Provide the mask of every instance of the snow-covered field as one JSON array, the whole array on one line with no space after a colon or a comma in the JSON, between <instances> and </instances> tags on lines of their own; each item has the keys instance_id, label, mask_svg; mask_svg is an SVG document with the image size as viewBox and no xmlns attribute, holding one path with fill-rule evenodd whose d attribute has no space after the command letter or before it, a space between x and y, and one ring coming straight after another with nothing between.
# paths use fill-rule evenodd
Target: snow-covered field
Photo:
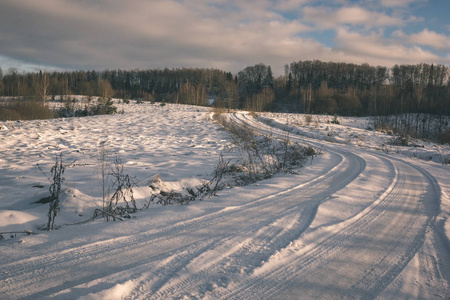
<instances>
[{"instance_id":1,"label":"snow-covered field","mask_svg":"<svg viewBox=\"0 0 450 300\"><path fill-rule=\"evenodd\" d=\"M138 208L146 204L152 192L148 185L156 178L161 178L170 188L192 187L211 177L220 152L230 145L229 134L212 121L209 108L169 105L133 104L118 106L126 112L118 115L0 123L0 232L31 230L39 234L27 236L20 234L0 241L0 299L11 299L313 299L330 298L435 299L450 298L450 166L439 163L450 156L450 147L422 143L419 148L389 146L389 135L367 130L368 119L339 118L341 125L328 124L326 116L313 117L311 124L306 124L304 115L264 113L259 121L244 113L230 114L229 118L238 123L245 123L266 134L285 136L288 129L292 141L314 146L323 153L304 165L299 175L285 174L247 186L222 190L214 197L180 206L151 205L126 221L106 222L101 219L77 225L72 224L89 219L102 202L99 173L96 157L103 151L122 160L125 170L140 186L135 189ZM38 229L46 227L48 204L35 203L48 195L49 182L37 165L48 175L58 153L66 164L76 161L74 166L66 169L61 209L56 219L59 230L47 232Z\"/></svg>"}]
</instances>

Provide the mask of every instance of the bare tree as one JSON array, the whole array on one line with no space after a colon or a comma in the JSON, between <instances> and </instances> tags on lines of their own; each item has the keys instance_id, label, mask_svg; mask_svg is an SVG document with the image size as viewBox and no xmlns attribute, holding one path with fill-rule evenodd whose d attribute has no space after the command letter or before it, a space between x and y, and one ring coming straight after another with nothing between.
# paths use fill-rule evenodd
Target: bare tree
<instances>
[{"instance_id":1,"label":"bare tree","mask_svg":"<svg viewBox=\"0 0 450 300\"><path fill-rule=\"evenodd\" d=\"M46 72L44 72L41 77L40 82L38 89L38 93L39 97L42 102L42 104L45 104L46 100L47 100L50 82L48 75Z\"/></svg>"},{"instance_id":2,"label":"bare tree","mask_svg":"<svg viewBox=\"0 0 450 300\"><path fill-rule=\"evenodd\" d=\"M99 82L99 86L101 94L102 100L106 102L107 100L113 96L114 92L114 91L109 81L105 80L100 80Z\"/></svg>"}]
</instances>

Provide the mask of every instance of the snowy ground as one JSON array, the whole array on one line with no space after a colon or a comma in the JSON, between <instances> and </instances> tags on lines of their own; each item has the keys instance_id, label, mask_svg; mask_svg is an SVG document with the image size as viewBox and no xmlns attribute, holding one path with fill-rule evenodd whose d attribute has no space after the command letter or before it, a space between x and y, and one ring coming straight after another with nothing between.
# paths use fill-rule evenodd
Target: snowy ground
<instances>
[{"instance_id":1,"label":"snowy ground","mask_svg":"<svg viewBox=\"0 0 450 300\"><path fill-rule=\"evenodd\" d=\"M229 145L228 134L210 119L210 111L206 108L176 105L118 105L126 112L122 115L0 123L0 232L32 230L40 234L28 236L20 235L0 241L0 293L2 299L34 298L69 299L235 299L361 298L404 299L418 298L437 299L450 297L450 166L439 163L450 155L449 147L421 143L425 147L405 148L390 146L388 135L366 130L368 124L366 119L340 118L341 125L327 124L325 115L307 125L303 115L285 114L262 114L272 123L257 121L242 112L228 116L237 123L244 122L262 132L284 136L289 129L291 141L313 145L323 153L306 164L298 175L281 174L249 186L223 190L215 197L181 206L151 206L123 222L106 222L99 220L79 225L69 225L89 218L102 203L96 156L103 149L122 159L126 173L136 177L138 207L142 207L152 192L147 184L158 176L173 188L194 186L210 178L220 152ZM37 165L48 174L58 152L66 163L76 160L77 167L66 169L63 202L55 223L61 228L50 232L38 230L45 226L47 205L35 202L48 195L49 183Z\"/></svg>"},{"instance_id":2,"label":"snowy ground","mask_svg":"<svg viewBox=\"0 0 450 300\"><path fill-rule=\"evenodd\" d=\"M373 130L373 125L370 117L338 117L339 124L332 124L333 116L321 115L311 115L311 121L307 124L305 114L290 114L262 113L261 120L267 123L277 121L272 125L286 129L295 134L335 143L357 146L363 149L382 150L389 153L398 153L413 158L445 164L450 164L450 146L437 144L420 140L410 139L410 146L396 146L391 143L397 138L391 134L381 132Z\"/></svg>"}]
</instances>

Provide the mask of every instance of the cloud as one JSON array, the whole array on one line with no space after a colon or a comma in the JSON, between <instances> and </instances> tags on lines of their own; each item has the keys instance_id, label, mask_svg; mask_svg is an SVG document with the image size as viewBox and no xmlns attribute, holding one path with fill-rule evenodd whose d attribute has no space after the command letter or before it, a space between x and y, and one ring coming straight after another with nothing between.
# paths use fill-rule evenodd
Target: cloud
<instances>
[{"instance_id":1,"label":"cloud","mask_svg":"<svg viewBox=\"0 0 450 300\"><path fill-rule=\"evenodd\" d=\"M311 1L308 0L280 0L282 1L278 1L273 4L275 9L283 11L287 11L298 10L304 5Z\"/></svg>"},{"instance_id":2,"label":"cloud","mask_svg":"<svg viewBox=\"0 0 450 300\"><path fill-rule=\"evenodd\" d=\"M430 46L437 49L444 50L450 50L450 36L445 35L436 33L436 32L428 30L429 29L424 29L424 30L418 33L410 35L408 40L412 43L422 45Z\"/></svg>"},{"instance_id":3,"label":"cloud","mask_svg":"<svg viewBox=\"0 0 450 300\"><path fill-rule=\"evenodd\" d=\"M341 51L347 55L355 57L355 61L359 63L366 62L373 64L377 64L385 66L391 66L395 64L414 64L422 62L425 63L438 63L447 64L450 62L448 57L441 57L416 45L408 46L403 45L401 42L394 38L384 38L381 34L372 32L370 35L364 35L341 28L338 31L335 50Z\"/></svg>"},{"instance_id":4,"label":"cloud","mask_svg":"<svg viewBox=\"0 0 450 300\"><path fill-rule=\"evenodd\" d=\"M427 29L422 30L422 31L408 35L401 30L398 30L392 33L392 36L398 41L408 45L425 46L435 50L435 52L447 55L450 49L450 36L442 34L437 33L434 31Z\"/></svg>"},{"instance_id":5,"label":"cloud","mask_svg":"<svg viewBox=\"0 0 450 300\"><path fill-rule=\"evenodd\" d=\"M381 0L381 4L386 7L406 7L413 3L428 2L428 0Z\"/></svg>"},{"instance_id":6,"label":"cloud","mask_svg":"<svg viewBox=\"0 0 450 300\"><path fill-rule=\"evenodd\" d=\"M288 20L276 13L266 9L264 5L258 6L258 1L214 2L214 6L204 1L153 1L135 0L126 2L117 0L107 1L46 0L44 4L31 0L15 1L5 0L0 15L0 53L13 58L36 63L45 63L77 68L147 68L189 66L219 67L235 71L247 65L264 61L268 59L289 60L293 55L288 50L299 52L300 47L307 49L321 46L313 43L309 47L296 35L309 28L296 20Z\"/></svg>"},{"instance_id":7,"label":"cloud","mask_svg":"<svg viewBox=\"0 0 450 300\"><path fill-rule=\"evenodd\" d=\"M303 13L305 20L312 23L317 27L323 29L332 29L344 25L352 25L363 26L367 28L395 26L403 26L406 22L400 18L395 18L383 13L371 11L358 6L344 7L334 10L331 8L323 6L318 7L304 7Z\"/></svg>"},{"instance_id":8,"label":"cloud","mask_svg":"<svg viewBox=\"0 0 450 300\"><path fill-rule=\"evenodd\" d=\"M271 65L275 74L282 74L284 64L299 60L318 59L326 61L366 62L372 64L387 64L428 60L444 60L438 56L417 46L426 43L444 47L446 42L438 41L442 37L427 30L413 36L395 41L382 36L386 27L402 27L414 17L395 17L383 12L335 1L333 8L321 6L310 7L310 0L159 0L41 0L3 0L0 12L0 54L16 62L21 61L27 66L32 65L51 66L73 69L134 69L185 67L214 67L233 72L237 72L250 65L261 63ZM315 34L326 29L336 31L336 46L328 47L314 39ZM415 46L408 47L413 39L423 40ZM357 31L364 27L365 36ZM292 18L296 15L302 16L297 19Z\"/></svg>"}]
</instances>

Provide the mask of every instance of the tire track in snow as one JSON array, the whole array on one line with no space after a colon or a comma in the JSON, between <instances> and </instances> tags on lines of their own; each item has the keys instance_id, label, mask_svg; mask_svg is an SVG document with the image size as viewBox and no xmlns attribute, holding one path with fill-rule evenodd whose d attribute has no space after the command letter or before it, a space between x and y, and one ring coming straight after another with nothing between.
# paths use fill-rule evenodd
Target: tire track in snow
<instances>
[{"instance_id":1,"label":"tire track in snow","mask_svg":"<svg viewBox=\"0 0 450 300\"><path fill-rule=\"evenodd\" d=\"M111 249L97 248L95 252L90 249L89 253L76 248L69 251L66 254L52 253L47 257L57 257L52 262L40 260L32 265L27 265L16 274L17 269L12 269L12 275L8 276L4 279L0 280L0 291L4 299L31 298L39 298L53 294L58 291L73 287L93 280L105 276L104 272L113 273L137 267L145 264L149 265L161 261L171 255L170 251L164 251L166 245L164 238L134 244L132 246L124 244L120 241L114 245ZM189 253L195 253L198 248L202 248L206 244L211 243L210 239L203 239L195 242L181 241L177 245L177 251L181 253L185 252L186 247L190 249ZM145 247L157 243L161 248L154 252L146 252Z\"/></svg>"},{"instance_id":2,"label":"tire track in snow","mask_svg":"<svg viewBox=\"0 0 450 300\"><path fill-rule=\"evenodd\" d=\"M230 265L230 258L228 255L227 257L213 267L204 269L198 274L187 279L180 280L178 283L167 288L169 290L164 293L158 293L157 295L160 297L168 297L169 295L173 296L182 291L182 287L189 286L193 290L206 290L208 289L199 287L197 288L193 288L200 285L198 283L202 281L208 274L210 275L214 273L227 273L227 270L225 266ZM233 254L233 256L240 257L245 257L248 261L249 255L245 251L246 247L242 247L242 249ZM376 159L380 160L388 166L393 165L389 160L376 157ZM275 252L284 248L288 243L273 248ZM295 234L291 234L289 241L295 240ZM392 188L390 186L384 194L388 194ZM270 245L270 241L266 241L261 244ZM314 217L314 212L308 215ZM392 184L393 185L397 182L394 180ZM300 232L297 236L301 236ZM220 251L216 249L218 254ZM258 236L253 237L256 239ZM222 272L218 272L219 269ZM390 169L389 167L386 169Z\"/></svg>"},{"instance_id":3,"label":"tire track in snow","mask_svg":"<svg viewBox=\"0 0 450 300\"><path fill-rule=\"evenodd\" d=\"M250 274L255 268L260 266L262 262L300 236L313 220L319 203L325 200L329 195L345 186L361 173L364 168L364 163L355 156L351 156L350 159L344 159L343 164L339 164L339 168L333 168L322 181L318 182L318 186L310 186L310 182L278 194L275 200L271 195L263 199L270 201L244 212L246 216L241 218L249 228L231 230L226 239L222 240L210 250L210 257L213 262L195 264L205 266L199 270L192 271L190 276L182 276L178 279L168 280L168 284L158 290L150 289L149 295L155 294L154 298L162 298L173 297L180 294L187 287L192 291L208 291L212 281L222 281L224 277L220 274L234 273L243 274ZM285 219L293 218L290 216L296 216L290 229L280 228L271 225ZM225 220L223 227L236 222L236 218L232 220ZM234 243L229 242L236 238L242 240L237 248ZM303 201L299 201L298 193L301 193ZM221 259L214 261L213 257L222 257ZM346 176L336 177L337 174L343 174ZM354 168L359 163L360 167ZM305 188L298 191L299 187ZM245 239L238 237L250 237ZM331 184L331 180L336 184Z\"/></svg>"},{"instance_id":4,"label":"tire track in snow","mask_svg":"<svg viewBox=\"0 0 450 300\"><path fill-rule=\"evenodd\" d=\"M439 198L439 189L432 177L426 175L420 168L412 166L400 160L394 159L373 153L391 161L398 171L397 179L380 199L360 215L339 225L329 226L330 233L321 238L320 243L311 243L302 248L300 241L289 249L291 254L284 252L278 262L273 258L272 265L268 264L267 270L261 270L255 274L255 278L240 285L235 292L227 294L225 298L241 298L256 299L262 294L270 298L288 299L301 296L305 298L338 298L343 297L372 298L379 294L404 269L423 243L426 228L432 223L438 207L434 201Z\"/></svg>"}]
</instances>

